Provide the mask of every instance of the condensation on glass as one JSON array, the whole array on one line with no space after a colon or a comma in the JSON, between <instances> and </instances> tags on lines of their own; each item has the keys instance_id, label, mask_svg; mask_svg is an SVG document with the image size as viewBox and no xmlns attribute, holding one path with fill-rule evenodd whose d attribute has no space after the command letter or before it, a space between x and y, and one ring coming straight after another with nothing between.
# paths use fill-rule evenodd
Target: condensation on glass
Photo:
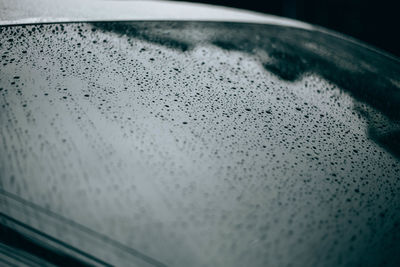
<instances>
[{"instance_id":1,"label":"condensation on glass","mask_svg":"<svg viewBox=\"0 0 400 267\"><path fill-rule=\"evenodd\" d=\"M187 22L99 22L9 26L0 27L0 155L1 209L2 213L112 264L129 265L134 258L138 266L340 266L396 264L399 246L400 194L400 71L399 62L353 43L323 33L281 26L238 23Z\"/></svg>"}]
</instances>

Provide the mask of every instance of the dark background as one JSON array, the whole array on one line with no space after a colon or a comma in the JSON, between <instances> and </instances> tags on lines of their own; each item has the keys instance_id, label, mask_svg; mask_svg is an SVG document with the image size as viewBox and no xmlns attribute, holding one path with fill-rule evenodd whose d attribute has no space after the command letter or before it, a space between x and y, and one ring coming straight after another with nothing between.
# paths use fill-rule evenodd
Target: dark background
<instances>
[{"instance_id":1,"label":"dark background","mask_svg":"<svg viewBox=\"0 0 400 267\"><path fill-rule=\"evenodd\" d=\"M191 2L196 2L220 5L245 9L287 17L319 25L349 35L395 55L400 58L400 17L398 5L400 5L400 0L396 1L358 0L266 0L199 0L195 1L189 0Z\"/></svg>"}]
</instances>

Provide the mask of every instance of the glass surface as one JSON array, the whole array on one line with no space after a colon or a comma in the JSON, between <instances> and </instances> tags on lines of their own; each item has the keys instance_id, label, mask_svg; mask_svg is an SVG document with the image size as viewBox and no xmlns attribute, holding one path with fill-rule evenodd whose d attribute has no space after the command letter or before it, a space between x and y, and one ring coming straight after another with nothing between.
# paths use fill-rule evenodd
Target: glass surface
<instances>
[{"instance_id":1,"label":"glass surface","mask_svg":"<svg viewBox=\"0 0 400 267\"><path fill-rule=\"evenodd\" d=\"M152 266L361 266L394 265L398 262L400 206L400 66L398 61L353 43L323 33L281 26L237 23L195 22L95 22L0 27L0 189L1 222L19 232L35 228L39 239L92 264Z\"/></svg>"}]
</instances>

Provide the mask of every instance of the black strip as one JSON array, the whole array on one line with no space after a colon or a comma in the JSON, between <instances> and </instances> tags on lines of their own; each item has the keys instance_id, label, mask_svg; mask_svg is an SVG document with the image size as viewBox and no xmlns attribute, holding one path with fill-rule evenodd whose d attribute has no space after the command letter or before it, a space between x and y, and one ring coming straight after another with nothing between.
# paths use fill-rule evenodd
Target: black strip
<instances>
[{"instance_id":1,"label":"black strip","mask_svg":"<svg viewBox=\"0 0 400 267\"><path fill-rule=\"evenodd\" d=\"M0 212L0 217L1 217L28 230L45 238L66 248L90 259L96 262L105 266L111 266L111 265L77 248L73 247L66 243L53 237L46 234L15 219L5 214ZM47 245L44 244L40 245L39 244L40 241L33 240L32 238L29 238L9 227L1 222L0 223L0 233L2 233L2 228L9 229L10 229L24 238L28 241L33 242L33 243L49 250L57 250ZM10 246L14 246L11 243L11 245L4 242L2 242ZM82 266L90 266L90 264L85 264ZM27 250L30 254L37 255L35 253L31 253ZM69 264L65 265L68 266L72 266ZM62 252L60 253L63 254L68 255ZM69 256L70 257L74 258L75 257Z\"/></svg>"},{"instance_id":2,"label":"black strip","mask_svg":"<svg viewBox=\"0 0 400 267\"><path fill-rule=\"evenodd\" d=\"M0 234L2 237L1 242L11 247L22 250L28 253L36 256L50 263L55 264L61 266L90 266L90 265L82 261L64 253L48 247L41 243L26 237L20 233L9 227L1 223L0 224Z\"/></svg>"},{"instance_id":3,"label":"black strip","mask_svg":"<svg viewBox=\"0 0 400 267\"><path fill-rule=\"evenodd\" d=\"M39 261L40 259L31 255L27 256L26 253L22 254L21 252L20 254L20 250L17 250L12 247L8 246L3 243L0 242L0 254L4 255L8 257L17 261L22 264L22 263L26 265L27 266L34 266L32 265L34 262L35 266L41 266L40 263L44 261Z\"/></svg>"},{"instance_id":4,"label":"black strip","mask_svg":"<svg viewBox=\"0 0 400 267\"><path fill-rule=\"evenodd\" d=\"M165 264L149 256L148 256L137 250L127 246L119 242L112 239L105 235L99 233L87 227L69 219L35 204L24 199L12 193L8 192L1 188L0 189L0 194L10 198L30 207L39 212L41 212L49 216L59 220L88 234L92 236L100 239L104 242L108 243L115 247L124 251L142 260L147 263L152 265L156 267L168 267Z\"/></svg>"}]
</instances>

